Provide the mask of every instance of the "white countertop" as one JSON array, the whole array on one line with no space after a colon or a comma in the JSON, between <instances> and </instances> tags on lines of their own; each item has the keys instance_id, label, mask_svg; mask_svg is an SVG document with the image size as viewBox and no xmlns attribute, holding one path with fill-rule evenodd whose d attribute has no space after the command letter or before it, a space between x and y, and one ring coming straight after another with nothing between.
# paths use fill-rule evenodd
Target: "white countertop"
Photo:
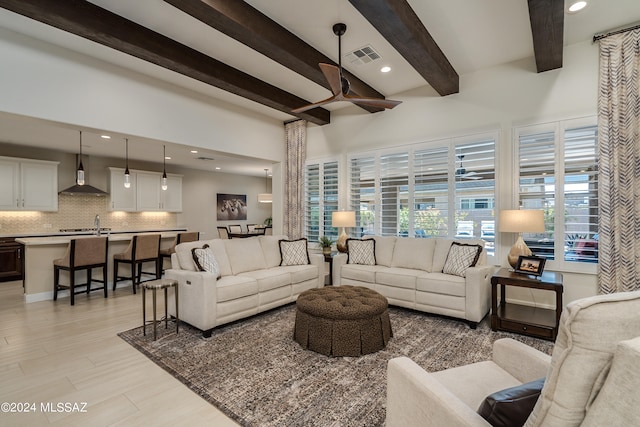
<instances>
[{"instance_id":1,"label":"white countertop","mask_svg":"<svg viewBox=\"0 0 640 427\"><path fill-rule=\"evenodd\" d=\"M70 240L84 238L96 237L96 234L77 234L65 233L63 234L54 236L38 237L32 237L16 238L15 241L23 244L26 246L51 245L68 244ZM124 241L129 241L134 235L161 234L161 238L175 238L180 231L157 231L155 232L138 232L102 233L100 237L108 237L109 242Z\"/></svg>"}]
</instances>

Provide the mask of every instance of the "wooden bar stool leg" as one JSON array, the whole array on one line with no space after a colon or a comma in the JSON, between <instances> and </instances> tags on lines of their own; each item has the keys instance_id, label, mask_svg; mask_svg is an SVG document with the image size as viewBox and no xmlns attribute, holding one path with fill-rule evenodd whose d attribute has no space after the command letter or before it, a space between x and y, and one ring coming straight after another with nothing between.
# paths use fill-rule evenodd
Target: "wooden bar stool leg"
<instances>
[{"instance_id":1,"label":"wooden bar stool leg","mask_svg":"<svg viewBox=\"0 0 640 427\"><path fill-rule=\"evenodd\" d=\"M146 336L146 306L145 301L146 303L145 293L145 289L143 286L142 292L142 296L143 314L143 336Z\"/></svg>"},{"instance_id":2,"label":"wooden bar stool leg","mask_svg":"<svg viewBox=\"0 0 640 427\"><path fill-rule=\"evenodd\" d=\"M75 302L75 271L74 269L70 269L69 273L70 279L69 277L70 283L70 302L71 306L73 306Z\"/></svg>"},{"instance_id":3,"label":"wooden bar stool leg","mask_svg":"<svg viewBox=\"0 0 640 427\"><path fill-rule=\"evenodd\" d=\"M164 293L165 311L165 329L168 329L168 312L167 307L168 297L167 299L168 293L168 288L165 287L164 289Z\"/></svg>"},{"instance_id":4,"label":"wooden bar stool leg","mask_svg":"<svg viewBox=\"0 0 640 427\"><path fill-rule=\"evenodd\" d=\"M178 283L176 283L175 288L175 294L176 314L176 334L178 333L179 321L179 307L178 288Z\"/></svg>"},{"instance_id":5,"label":"wooden bar stool leg","mask_svg":"<svg viewBox=\"0 0 640 427\"><path fill-rule=\"evenodd\" d=\"M91 267L90 269L89 267L87 270L87 280L86 293L89 294L91 289L92 271Z\"/></svg>"},{"instance_id":6,"label":"wooden bar stool leg","mask_svg":"<svg viewBox=\"0 0 640 427\"><path fill-rule=\"evenodd\" d=\"M153 327L154 333L154 342L157 338L157 328L156 309L156 291L155 287L152 291L153 311L153 321L154 329Z\"/></svg>"}]
</instances>

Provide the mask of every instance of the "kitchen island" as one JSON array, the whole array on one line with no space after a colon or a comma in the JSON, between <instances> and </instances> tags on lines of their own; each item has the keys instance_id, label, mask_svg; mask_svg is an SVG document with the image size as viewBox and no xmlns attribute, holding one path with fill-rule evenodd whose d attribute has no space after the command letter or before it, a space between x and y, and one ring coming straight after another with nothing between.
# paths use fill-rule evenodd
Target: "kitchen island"
<instances>
[{"instance_id":1,"label":"kitchen island","mask_svg":"<svg viewBox=\"0 0 640 427\"><path fill-rule=\"evenodd\" d=\"M28 303L53 299L53 288L54 278L53 259L62 258L65 254L70 240L92 237L97 235L84 233L78 234L71 234L61 233L61 234L42 237L31 237L17 238L15 241L24 245L25 268L24 275L24 292L25 302ZM108 289L111 290L113 281L111 276L113 268L113 255L125 251L134 234L161 234L161 248L170 247L178 233L186 229L173 229L162 231L128 232L117 232L103 233L102 236L107 236L109 241L108 250ZM83 283L86 279L85 272L78 272L76 282ZM68 276L61 275L61 283L68 283ZM61 291L58 298L68 296L68 291ZM130 286L130 282L122 281L118 286Z\"/></svg>"}]
</instances>

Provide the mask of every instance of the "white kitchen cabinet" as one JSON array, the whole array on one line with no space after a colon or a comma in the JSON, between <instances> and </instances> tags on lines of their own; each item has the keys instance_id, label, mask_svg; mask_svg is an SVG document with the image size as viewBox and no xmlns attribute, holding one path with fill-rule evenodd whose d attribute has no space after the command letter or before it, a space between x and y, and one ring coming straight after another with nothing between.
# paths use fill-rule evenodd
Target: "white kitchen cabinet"
<instances>
[{"instance_id":1,"label":"white kitchen cabinet","mask_svg":"<svg viewBox=\"0 0 640 427\"><path fill-rule=\"evenodd\" d=\"M130 170L131 188L124 189L124 169L116 168L110 168L110 197L109 210L114 211L129 211L133 212L154 211L182 212L182 175L167 174L168 190L161 190L162 174L157 172Z\"/></svg>"},{"instance_id":2,"label":"white kitchen cabinet","mask_svg":"<svg viewBox=\"0 0 640 427\"><path fill-rule=\"evenodd\" d=\"M137 211L161 211L160 196L160 192L161 174L142 172L136 172L137 188Z\"/></svg>"},{"instance_id":3,"label":"white kitchen cabinet","mask_svg":"<svg viewBox=\"0 0 640 427\"><path fill-rule=\"evenodd\" d=\"M4 157L0 157L0 210L48 211L58 211L58 162L41 161Z\"/></svg>"},{"instance_id":4,"label":"white kitchen cabinet","mask_svg":"<svg viewBox=\"0 0 640 427\"><path fill-rule=\"evenodd\" d=\"M108 207L110 211L117 211L136 212L136 173L130 173L130 180L131 184L130 188L124 188L124 169L114 168L109 168L110 172L109 203Z\"/></svg>"}]
</instances>

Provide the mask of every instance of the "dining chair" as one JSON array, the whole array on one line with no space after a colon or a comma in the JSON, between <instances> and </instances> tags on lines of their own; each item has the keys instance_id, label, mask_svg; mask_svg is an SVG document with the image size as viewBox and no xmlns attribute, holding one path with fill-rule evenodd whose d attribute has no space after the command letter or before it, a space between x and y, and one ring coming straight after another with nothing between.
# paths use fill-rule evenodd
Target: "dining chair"
<instances>
[{"instance_id":1,"label":"dining chair","mask_svg":"<svg viewBox=\"0 0 640 427\"><path fill-rule=\"evenodd\" d=\"M161 234L148 234L146 235L134 235L127 249L122 253L114 254L113 259L113 290L115 291L118 279L122 279L131 280L134 294L136 293L136 285L140 284L142 274L154 275L156 280L161 278L161 268L159 250ZM119 264L130 264L130 276L118 276ZM143 264L149 262L155 262L155 272L143 272L142 269Z\"/></svg>"},{"instance_id":2,"label":"dining chair","mask_svg":"<svg viewBox=\"0 0 640 427\"><path fill-rule=\"evenodd\" d=\"M217 227L220 240L221 239L229 239L229 232L227 228L225 227L219 227L221 226Z\"/></svg>"},{"instance_id":3,"label":"dining chair","mask_svg":"<svg viewBox=\"0 0 640 427\"><path fill-rule=\"evenodd\" d=\"M265 233L263 234L268 235L273 235L273 233L272 226L269 226L265 227Z\"/></svg>"},{"instance_id":4,"label":"dining chair","mask_svg":"<svg viewBox=\"0 0 640 427\"><path fill-rule=\"evenodd\" d=\"M75 305L75 295L84 292L88 294L92 291L103 289L104 293L104 297L107 298L107 269L108 237L90 237L70 240L66 253L63 258L54 260L54 301L56 301L59 289L69 289L71 306ZM75 272L81 270L87 270L87 281L83 284L76 284L75 279ZM60 285L60 270L64 270L69 272L69 285ZM102 280L92 278L92 268L102 268ZM91 286L92 281L103 283L101 287L93 288ZM86 288L76 292L76 287L84 287Z\"/></svg>"},{"instance_id":5,"label":"dining chair","mask_svg":"<svg viewBox=\"0 0 640 427\"><path fill-rule=\"evenodd\" d=\"M242 233L242 226L238 224L236 225L229 225L228 228L230 233Z\"/></svg>"},{"instance_id":6,"label":"dining chair","mask_svg":"<svg viewBox=\"0 0 640 427\"><path fill-rule=\"evenodd\" d=\"M177 234L172 244L169 248L161 249L159 251L161 259L160 262L162 267L163 267L162 271L164 271L164 259L166 258L171 259L171 254L175 252L175 247L177 244L199 240L199 232L183 232Z\"/></svg>"},{"instance_id":7,"label":"dining chair","mask_svg":"<svg viewBox=\"0 0 640 427\"><path fill-rule=\"evenodd\" d=\"M257 232L256 225L257 224L247 224L247 232L249 233L253 233Z\"/></svg>"}]
</instances>

